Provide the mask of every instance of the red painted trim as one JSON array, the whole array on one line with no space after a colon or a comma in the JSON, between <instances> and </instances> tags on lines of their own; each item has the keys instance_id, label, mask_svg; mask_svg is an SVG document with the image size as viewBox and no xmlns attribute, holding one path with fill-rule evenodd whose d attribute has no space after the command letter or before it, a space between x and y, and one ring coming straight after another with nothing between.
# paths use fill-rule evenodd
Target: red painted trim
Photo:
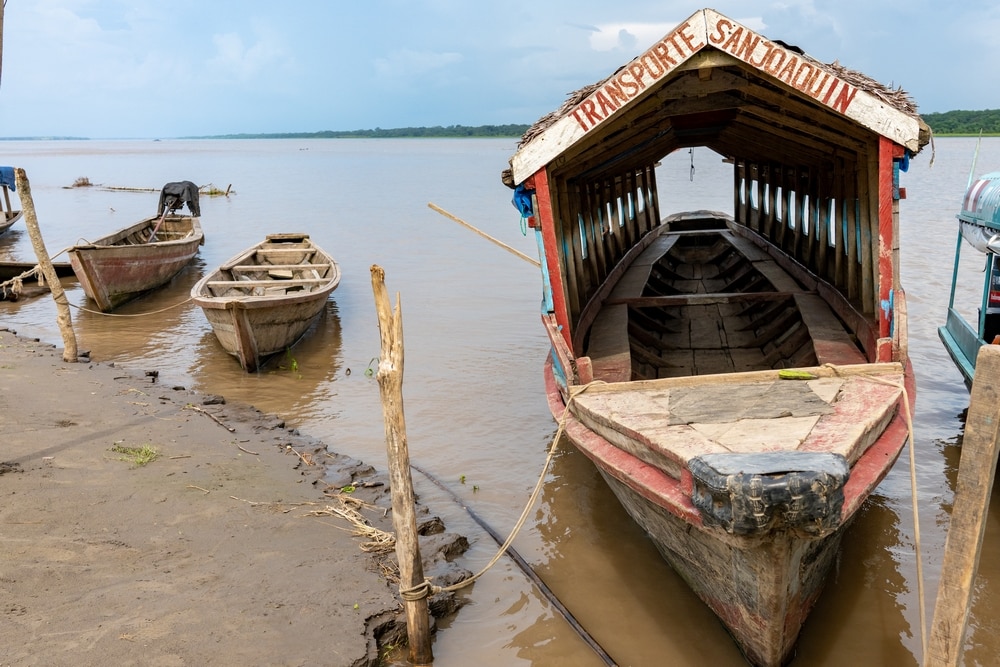
<instances>
[{"instance_id":1,"label":"red painted trim","mask_svg":"<svg viewBox=\"0 0 1000 667\"><path fill-rule=\"evenodd\" d=\"M562 274L559 263L558 242L555 231L554 215L546 170L542 167L533 176L536 197L545 253L546 268L552 292L552 301L557 323L561 326L561 331L568 347L572 350L572 340Z\"/></svg>"},{"instance_id":2,"label":"red painted trim","mask_svg":"<svg viewBox=\"0 0 1000 667\"><path fill-rule=\"evenodd\" d=\"M850 476L844 488L845 501L842 510L842 523L847 521L857 511L894 465L910 435L903 404L901 397L897 413L880 436L858 460L852 468ZM916 398L916 383L911 363L906 359L904 369L904 384L909 402L909 414L913 415Z\"/></svg>"},{"instance_id":3,"label":"red painted trim","mask_svg":"<svg viewBox=\"0 0 1000 667\"><path fill-rule=\"evenodd\" d=\"M651 503L679 517L692 526L701 527L703 523L699 510L695 508L682 482L615 446L580 422L571 412L565 415L565 432L580 452L589 458L602 472L615 478ZM544 375L548 404L555 419L562 419L565 412L565 404L552 371L551 357L546 360Z\"/></svg>"},{"instance_id":4,"label":"red painted trim","mask_svg":"<svg viewBox=\"0 0 1000 667\"><path fill-rule=\"evenodd\" d=\"M889 338L892 313L884 310L880 305L888 303L893 286L893 208L892 204L893 188L893 142L880 136L878 160L879 169L878 190L879 250L878 272L879 276L879 338ZM892 360L878 358L880 362Z\"/></svg>"}]
</instances>

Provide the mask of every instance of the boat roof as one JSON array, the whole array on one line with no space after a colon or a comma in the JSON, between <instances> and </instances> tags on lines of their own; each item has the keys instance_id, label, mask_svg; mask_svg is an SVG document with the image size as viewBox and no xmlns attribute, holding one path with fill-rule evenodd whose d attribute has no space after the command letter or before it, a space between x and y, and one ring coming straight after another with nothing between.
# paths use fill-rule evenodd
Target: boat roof
<instances>
[{"instance_id":1,"label":"boat roof","mask_svg":"<svg viewBox=\"0 0 1000 667\"><path fill-rule=\"evenodd\" d=\"M991 228L995 230L1000 230L1000 172L991 172L981 176L970 184L963 201L962 210L958 216L960 220Z\"/></svg>"},{"instance_id":2,"label":"boat roof","mask_svg":"<svg viewBox=\"0 0 1000 667\"><path fill-rule=\"evenodd\" d=\"M834 63L824 65L795 46L767 38L732 19L708 8L697 11L648 49L603 80L574 92L560 108L538 120L524 135L503 179L511 188L544 167L574 164L578 174L595 178L648 164L678 149L705 145L724 156L812 167L827 161L864 159L874 137L885 137L915 155L930 140L930 130L917 113L916 105L902 89L886 87L867 76Z\"/></svg>"}]
</instances>

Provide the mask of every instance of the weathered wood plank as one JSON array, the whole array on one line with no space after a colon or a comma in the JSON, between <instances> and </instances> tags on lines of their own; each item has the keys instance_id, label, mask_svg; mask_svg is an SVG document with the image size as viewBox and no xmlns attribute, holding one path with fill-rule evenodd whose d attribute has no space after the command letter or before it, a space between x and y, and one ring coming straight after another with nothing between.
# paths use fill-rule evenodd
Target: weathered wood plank
<instances>
[{"instance_id":1,"label":"weathered wood plank","mask_svg":"<svg viewBox=\"0 0 1000 667\"><path fill-rule=\"evenodd\" d=\"M960 664L964 646L964 639L971 602L972 587L976 579L1000 445L1000 346L985 345L978 353L962 447L962 454L955 491L955 500L947 536L941 576L924 665L928 667L954 666Z\"/></svg>"}]
</instances>

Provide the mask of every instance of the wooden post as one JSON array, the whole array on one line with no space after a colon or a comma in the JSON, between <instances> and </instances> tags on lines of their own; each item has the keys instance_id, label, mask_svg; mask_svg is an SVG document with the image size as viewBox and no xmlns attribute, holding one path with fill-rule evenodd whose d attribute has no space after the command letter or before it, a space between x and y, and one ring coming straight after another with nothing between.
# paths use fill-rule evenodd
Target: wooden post
<instances>
[{"instance_id":1,"label":"wooden post","mask_svg":"<svg viewBox=\"0 0 1000 667\"><path fill-rule=\"evenodd\" d=\"M400 591L418 588L425 583L416 528L415 504L406 436L402 394L403 350L402 319L398 292L395 311L391 310L390 302L384 283L384 270L375 264L370 268L381 337L381 353L376 377L380 387L384 418L393 511L393 523L396 534L396 551L400 569ZM407 619L409 658L414 665L423 666L432 664L433 658L430 644L429 615L426 595L410 600L404 594L404 607Z\"/></svg>"},{"instance_id":2,"label":"wooden post","mask_svg":"<svg viewBox=\"0 0 1000 667\"><path fill-rule=\"evenodd\" d=\"M983 345L978 353L963 441L954 502L946 543L941 576L924 667L957 666L960 662L971 601L972 587L976 577L997 461L1000 436L1000 346Z\"/></svg>"},{"instance_id":3,"label":"wooden post","mask_svg":"<svg viewBox=\"0 0 1000 667\"><path fill-rule=\"evenodd\" d=\"M40 231L33 203L29 182L23 168L15 168L15 181L23 211L23 215L42 274L48 284L57 308L57 322L64 342L63 361L76 363L78 355L77 343L72 326L72 321L67 299L43 241Z\"/></svg>"}]
</instances>

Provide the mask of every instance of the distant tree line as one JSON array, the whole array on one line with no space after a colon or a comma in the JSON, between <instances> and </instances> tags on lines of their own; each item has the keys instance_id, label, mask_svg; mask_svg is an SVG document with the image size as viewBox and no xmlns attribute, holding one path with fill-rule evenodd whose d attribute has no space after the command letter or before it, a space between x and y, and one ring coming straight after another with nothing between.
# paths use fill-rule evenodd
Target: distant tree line
<instances>
[{"instance_id":1,"label":"distant tree line","mask_svg":"<svg viewBox=\"0 0 1000 667\"><path fill-rule=\"evenodd\" d=\"M981 131L983 135L1000 135L1000 108L974 111L966 110L956 110L940 113L923 114L922 117L936 135L979 135Z\"/></svg>"},{"instance_id":2,"label":"distant tree line","mask_svg":"<svg viewBox=\"0 0 1000 667\"><path fill-rule=\"evenodd\" d=\"M363 130L283 133L235 134L195 138L288 138L296 139L317 138L435 138L458 137L509 137L520 138L527 130L530 125L509 124L501 125L464 126L460 125L385 129L379 128Z\"/></svg>"}]
</instances>

